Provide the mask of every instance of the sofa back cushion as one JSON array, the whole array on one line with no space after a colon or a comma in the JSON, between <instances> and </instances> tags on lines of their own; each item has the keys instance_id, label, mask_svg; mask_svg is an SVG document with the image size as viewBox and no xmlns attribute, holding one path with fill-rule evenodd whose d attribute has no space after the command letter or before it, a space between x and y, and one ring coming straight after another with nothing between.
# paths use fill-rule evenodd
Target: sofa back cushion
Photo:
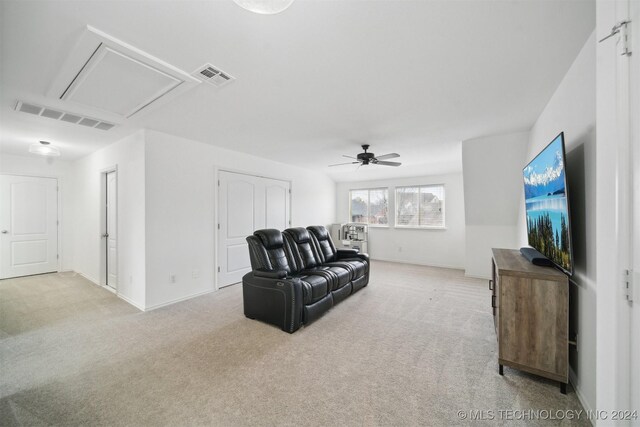
<instances>
[{"instance_id":1,"label":"sofa back cushion","mask_svg":"<svg viewBox=\"0 0 640 427\"><path fill-rule=\"evenodd\" d=\"M249 247L251 263L253 269L262 269L272 271L284 270L288 273L292 272L290 261L291 254L288 252L288 248L285 244L282 234L279 230L273 229L256 230L253 236L249 236L247 240Z\"/></svg>"},{"instance_id":2,"label":"sofa back cushion","mask_svg":"<svg viewBox=\"0 0 640 427\"><path fill-rule=\"evenodd\" d=\"M283 233L285 240L290 247L294 262L296 264L295 269L298 271L315 267L321 264L321 262L318 258L309 233L304 227L298 227L296 228L290 228L284 231Z\"/></svg>"},{"instance_id":3,"label":"sofa back cushion","mask_svg":"<svg viewBox=\"0 0 640 427\"><path fill-rule=\"evenodd\" d=\"M320 263L332 262L336 260L337 256L337 250L326 227L322 226L311 226L306 228L312 236L316 249L317 256L319 259Z\"/></svg>"}]
</instances>

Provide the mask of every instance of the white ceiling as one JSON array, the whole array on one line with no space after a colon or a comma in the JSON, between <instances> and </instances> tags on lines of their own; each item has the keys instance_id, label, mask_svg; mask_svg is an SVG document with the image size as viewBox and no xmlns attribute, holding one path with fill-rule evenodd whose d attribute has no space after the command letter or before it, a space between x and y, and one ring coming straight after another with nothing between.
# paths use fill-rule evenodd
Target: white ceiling
<instances>
[{"instance_id":1,"label":"white ceiling","mask_svg":"<svg viewBox=\"0 0 640 427\"><path fill-rule=\"evenodd\" d=\"M299 0L279 15L257 15L240 8L230 0L188 1L2 1L0 114L1 152L26 154L29 143L43 139L59 145L66 160L81 157L143 127L326 172L337 181L434 174L461 170L460 141L497 133L530 129L595 26L595 1L323 1ZM221 89L203 83L161 107L106 132L12 111L17 99L79 112L68 103L44 96L87 24L190 73L209 61L238 79ZM328 164L343 162L341 154L356 155L362 143L369 143L374 153L399 152L402 168L375 166L326 168Z\"/></svg>"}]
</instances>

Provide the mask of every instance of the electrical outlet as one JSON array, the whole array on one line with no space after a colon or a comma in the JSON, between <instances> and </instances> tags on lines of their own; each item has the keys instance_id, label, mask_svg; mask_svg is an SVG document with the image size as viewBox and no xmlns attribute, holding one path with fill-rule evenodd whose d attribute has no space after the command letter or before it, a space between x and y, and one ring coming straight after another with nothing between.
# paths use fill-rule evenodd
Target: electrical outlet
<instances>
[{"instance_id":1,"label":"electrical outlet","mask_svg":"<svg viewBox=\"0 0 640 427\"><path fill-rule=\"evenodd\" d=\"M200 277L200 273L198 269L194 269L193 271L192 269L192 278L194 279L198 279Z\"/></svg>"},{"instance_id":2,"label":"electrical outlet","mask_svg":"<svg viewBox=\"0 0 640 427\"><path fill-rule=\"evenodd\" d=\"M169 279L170 283L175 283L176 281L176 275L174 274L170 274Z\"/></svg>"}]
</instances>

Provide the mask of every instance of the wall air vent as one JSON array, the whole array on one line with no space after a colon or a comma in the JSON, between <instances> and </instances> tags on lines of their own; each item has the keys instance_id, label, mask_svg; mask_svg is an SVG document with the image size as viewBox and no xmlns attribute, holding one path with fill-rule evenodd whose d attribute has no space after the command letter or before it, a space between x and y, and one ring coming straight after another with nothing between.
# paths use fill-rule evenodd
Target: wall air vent
<instances>
[{"instance_id":1,"label":"wall air vent","mask_svg":"<svg viewBox=\"0 0 640 427\"><path fill-rule=\"evenodd\" d=\"M95 119L69 113L21 101L18 101L15 107L16 111L22 112L38 116L70 123L77 124L92 128L103 130L108 130L114 127L115 124Z\"/></svg>"},{"instance_id":2,"label":"wall air vent","mask_svg":"<svg viewBox=\"0 0 640 427\"><path fill-rule=\"evenodd\" d=\"M197 69L192 75L207 83L214 85L212 86L221 87L231 82L236 79L229 74L210 64L206 64Z\"/></svg>"}]
</instances>

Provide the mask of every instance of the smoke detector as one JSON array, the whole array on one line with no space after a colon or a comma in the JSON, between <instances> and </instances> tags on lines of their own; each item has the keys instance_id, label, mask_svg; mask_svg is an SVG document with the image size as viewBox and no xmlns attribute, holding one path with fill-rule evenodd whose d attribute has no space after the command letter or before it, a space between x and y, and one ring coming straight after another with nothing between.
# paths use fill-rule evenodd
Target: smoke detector
<instances>
[{"instance_id":1,"label":"smoke detector","mask_svg":"<svg viewBox=\"0 0 640 427\"><path fill-rule=\"evenodd\" d=\"M210 84L217 87L221 87L231 82L236 79L228 73L224 72L219 68L208 63L200 67L191 74L198 78L202 81Z\"/></svg>"}]
</instances>

